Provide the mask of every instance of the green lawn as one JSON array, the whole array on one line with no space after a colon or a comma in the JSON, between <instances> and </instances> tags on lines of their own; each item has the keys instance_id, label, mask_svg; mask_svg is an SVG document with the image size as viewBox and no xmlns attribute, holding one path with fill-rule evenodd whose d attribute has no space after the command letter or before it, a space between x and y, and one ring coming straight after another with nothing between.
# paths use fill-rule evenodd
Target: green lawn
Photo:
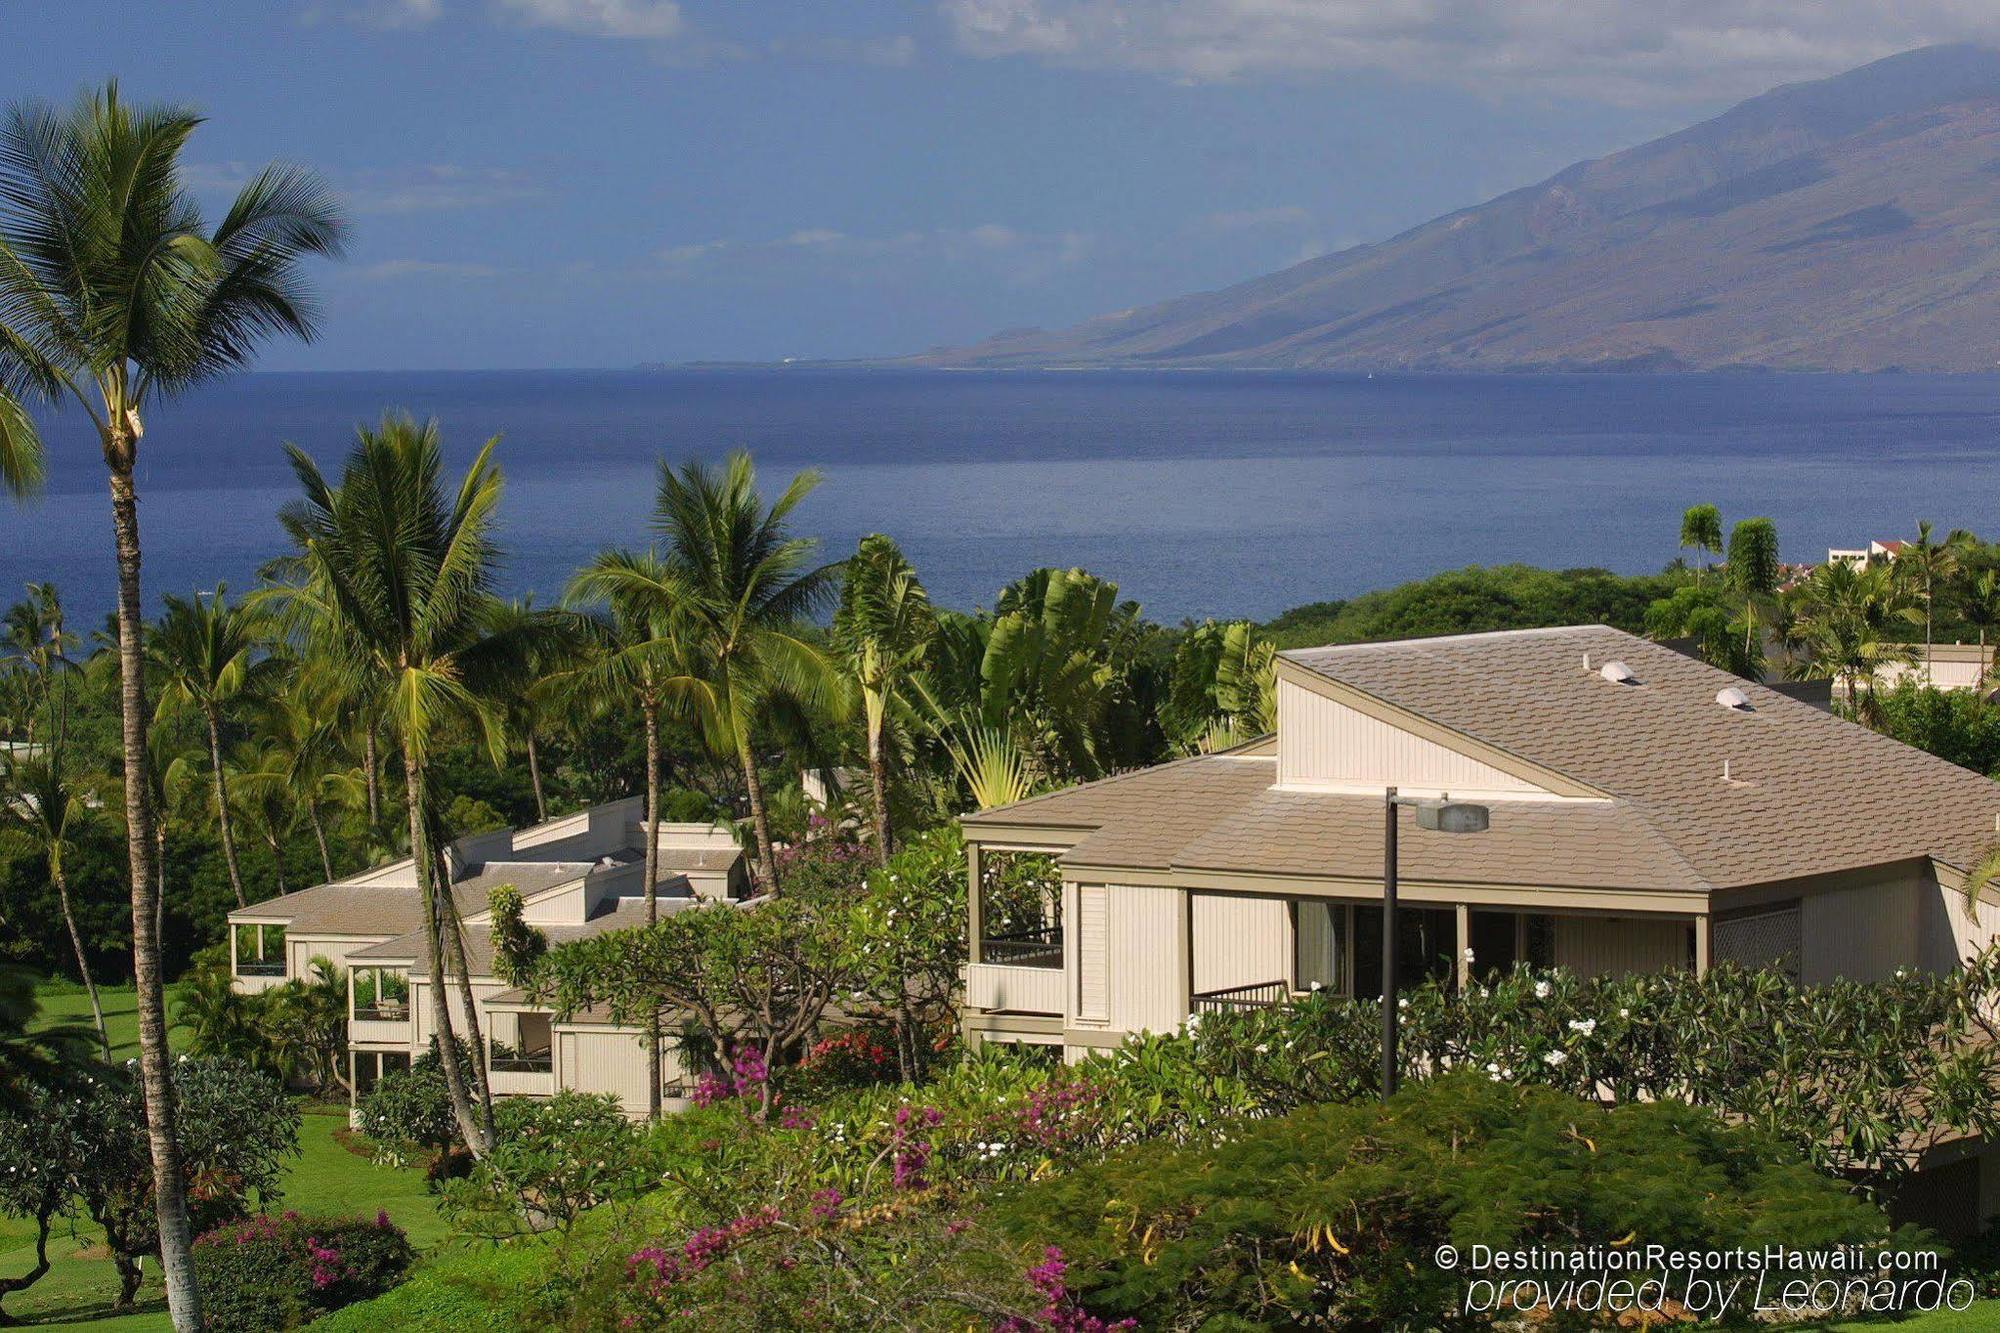
<instances>
[{"instance_id":1,"label":"green lawn","mask_svg":"<svg viewBox=\"0 0 2000 1333\"><path fill-rule=\"evenodd\" d=\"M282 1206L306 1213L373 1216L378 1209L387 1211L421 1251L446 1234L421 1171L380 1167L344 1145L345 1111L311 1106L303 1117L300 1154L285 1176ZM85 1219L61 1225L51 1241L52 1269L38 1284L6 1301L6 1313L30 1322L51 1325L88 1325L93 1331L170 1329L157 1282L146 1283L139 1312L113 1317L107 1313L118 1283L112 1265L97 1249L102 1234ZM137 1034L134 992L128 987L101 990L115 1060L137 1057ZM82 990L57 984L38 991L42 1023L90 1023L90 1002ZM0 1275L25 1272L33 1260L33 1227L18 1220L0 1218Z\"/></svg>"},{"instance_id":2,"label":"green lawn","mask_svg":"<svg viewBox=\"0 0 2000 1333\"><path fill-rule=\"evenodd\" d=\"M136 1059L138 1055L136 993L130 984L116 987L100 987L99 995L103 1008L114 1060ZM69 1024L91 1030L93 1023L89 998L81 986L74 983L60 982L40 985L36 994L40 1009L36 1027ZM168 986L168 1005L170 1020L177 999L178 986ZM169 1031L170 1044L178 1044L178 1031Z\"/></svg>"}]
</instances>

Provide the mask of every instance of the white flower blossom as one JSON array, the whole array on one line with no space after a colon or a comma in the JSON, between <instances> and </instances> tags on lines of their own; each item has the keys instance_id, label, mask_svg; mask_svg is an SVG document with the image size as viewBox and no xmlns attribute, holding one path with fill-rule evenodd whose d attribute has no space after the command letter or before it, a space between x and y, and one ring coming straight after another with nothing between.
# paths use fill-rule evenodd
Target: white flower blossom
<instances>
[{"instance_id":1,"label":"white flower blossom","mask_svg":"<svg viewBox=\"0 0 2000 1333\"><path fill-rule=\"evenodd\" d=\"M1582 1020L1571 1020L1567 1025L1570 1030L1588 1036L1595 1032L1596 1020L1592 1019L1584 1019Z\"/></svg>"},{"instance_id":2,"label":"white flower blossom","mask_svg":"<svg viewBox=\"0 0 2000 1333\"><path fill-rule=\"evenodd\" d=\"M1547 980L1536 981L1534 988L1534 994L1536 999L1546 999L1550 994L1551 988Z\"/></svg>"},{"instance_id":3,"label":"white flower blossom","mask_svg":"<svg viewBox=\"0 0 2000 1333\"><path fill-rule=\"evenodd\" d=\"M1630 1008L1621 1007L1618 1012L1619 1019L1629 1019L1630 1015Z\"/></svg>"},{"instance_id":4,"label":"white flower blossom","mask_svg":"<svg viewBox=\"0 0 2000 1333\"><path fill-rule=\"evenodd\" d=\"M1475 953L1472 947L1468 946L1463 949L1463 957L1466 964L1471 964L1475 962Z\"/></svg>"},{"instance_id":5,"label":"white flower blossom","mask_svg":"<svg viewBox=\"0 0 2000 1333\"><path fill-rule=\"evenodd\" d=\"M1486 1071L1491 1074L1499 1075L1501 1067L1497 1062L1488 1062L1485 1067Z\"/></svg>"},{"instance_id":6,"label":"white flower blossom","mask_svg":"<svg viewBox=\"0 0 2000 1333\"><path fill-rule=\"evenodd\" d=\"M1561 1051L1549 1051L1544 1056L1544 1061L1553 1068L1561 1065L1567 1061L1568 1057L1566 1053Z\"/></svg>"}]
</instances>

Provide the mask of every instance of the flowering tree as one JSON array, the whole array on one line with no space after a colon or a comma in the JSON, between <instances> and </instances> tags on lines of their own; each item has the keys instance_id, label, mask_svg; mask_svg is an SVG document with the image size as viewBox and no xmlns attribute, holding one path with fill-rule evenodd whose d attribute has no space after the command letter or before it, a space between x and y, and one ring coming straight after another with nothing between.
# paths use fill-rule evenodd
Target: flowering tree
<instances>
[{"instance_id":1,"label":"flowering tree","mask_svg":"<svg viewBox=\"0 0 2000 1333\"><path fill-rule=\"evenodd\" d=\"M0 1103L0 1216L25 1219L35 1226L34 1261L23 1274L0 1274L0 1300L39 1281L49 1271L48 1242L56 1219L73 1215L77 1171L95 1147L77 1110L77 1098L31 1083L20 1101ZM12 1322L0 1309L0 1326Z\"/></svg>"},{"instance_id":2,"label":"flowering tree","mask_svg":"<svg viewBox=\"0 0 2000 1333\"><path fill-rule=\"evenodd\" d=\"M894 1036L898 1073L906 1083L927 1072L937 1051L948 1043L955 1021L961 969L966 960L965 847L955 824L919 834L868 879L859 899L846 911L844 924L845 962L853 974L854 993L844 1005L852 1015L883 1024Z\"/></svg>"}]
</instances>

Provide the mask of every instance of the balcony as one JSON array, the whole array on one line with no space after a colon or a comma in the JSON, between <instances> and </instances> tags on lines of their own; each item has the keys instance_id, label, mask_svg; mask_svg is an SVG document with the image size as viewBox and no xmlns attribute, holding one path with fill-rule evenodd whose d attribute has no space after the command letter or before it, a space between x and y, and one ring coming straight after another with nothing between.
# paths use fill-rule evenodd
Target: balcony
<instances>
[{"instance_id":1,"label":"balcony","mask_svg":"<svg viewBox=\"0 0 2000 1333\"><path fill-rule=\"evenodd\" d=\"M282 958L268 959L239 959L235 966L235 975L242 977L268 978L272 977L283 978L286 974L286 963Z\"/></svg>"},{"instance_id":2,"label":"balcony","mask_svg":"<svg viewBox=\"0 0 2000 1333\"><path fill-rule=\"evenodd\" d=\"M491 1091L496 1095L551 1095L554 1091L553 1062L551 1049L519 1050L503 1042L494 1041L489 1045L488 1078Z\"/></svg>"},{"instance_id":3,"label":"balcony","mask_svg":"<svg viewBox=\"0 0 2000 1333\"><path fill-rule=\"evenodd\" d=\"M968 965L964 970L965 1000L968 1007L981 1010L1036 1014L1059 1015L1063 1012L1063 973L1059 966L981 963Z\"/></svg>"},{"instance_id":4,"label":"balcony","mask_svg":"<svg viewBox=\"0 0 2000 1333\"><path fill-rule=\"evenodd\" d=\"M1278 980L1198 993L1191 997L1191 1010L1197 1015L1226 1013L1277 1007L1290 1001L1291 993L1287 982Z\"/></svg>"},{"instance_id":5,"label":"balcony","mask_svg":"<svg viewBox=\"0 0 2000 1333\"><path fill-rule=\"evenodd\" d=\"M1061 969L1063 961L1063 932L1061 926L1047 926L1038 928L985 936L981 940L980 958L983 963L1020 967Z\"/></svg>"},{"instance_id":6,"label":"balcony","mask_svg":"<svg viewBox=\"0 0 2000 1333\"><path fill-rule=\"evenodd\" d=\"M407 1044L413 1039L410 1007L404 1002L355 1005L349 1024L349 1041L358 1044L374 1043Z\"/></svg>"}]
</instances>

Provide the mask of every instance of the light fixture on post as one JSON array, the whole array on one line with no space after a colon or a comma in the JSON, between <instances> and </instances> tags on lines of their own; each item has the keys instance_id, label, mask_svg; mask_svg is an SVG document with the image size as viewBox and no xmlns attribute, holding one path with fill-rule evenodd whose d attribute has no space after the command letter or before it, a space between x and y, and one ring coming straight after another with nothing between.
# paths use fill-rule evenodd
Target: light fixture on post
<instances>
[{"instance_id":1,"label":"light fixture on post","mask_svg":"<svg viewBox=\"0 0 2000 1333\"><path fill-rule=\"evenodd\" d=\"M1382 1096L1385 1101L1397 1091L1399 1056L1399 1001L1397 905L1398 899L1399 845L1398 805L1414 806L1420 830L1454 834L1482 833L1490 826L1490 809L1483 805L1449 800L1448 793L1436 798L1400 797L1394 786L1385 790L1385 851L1382 920L1383 924L1382 947Z\"/></svg>"}]
</instances>

